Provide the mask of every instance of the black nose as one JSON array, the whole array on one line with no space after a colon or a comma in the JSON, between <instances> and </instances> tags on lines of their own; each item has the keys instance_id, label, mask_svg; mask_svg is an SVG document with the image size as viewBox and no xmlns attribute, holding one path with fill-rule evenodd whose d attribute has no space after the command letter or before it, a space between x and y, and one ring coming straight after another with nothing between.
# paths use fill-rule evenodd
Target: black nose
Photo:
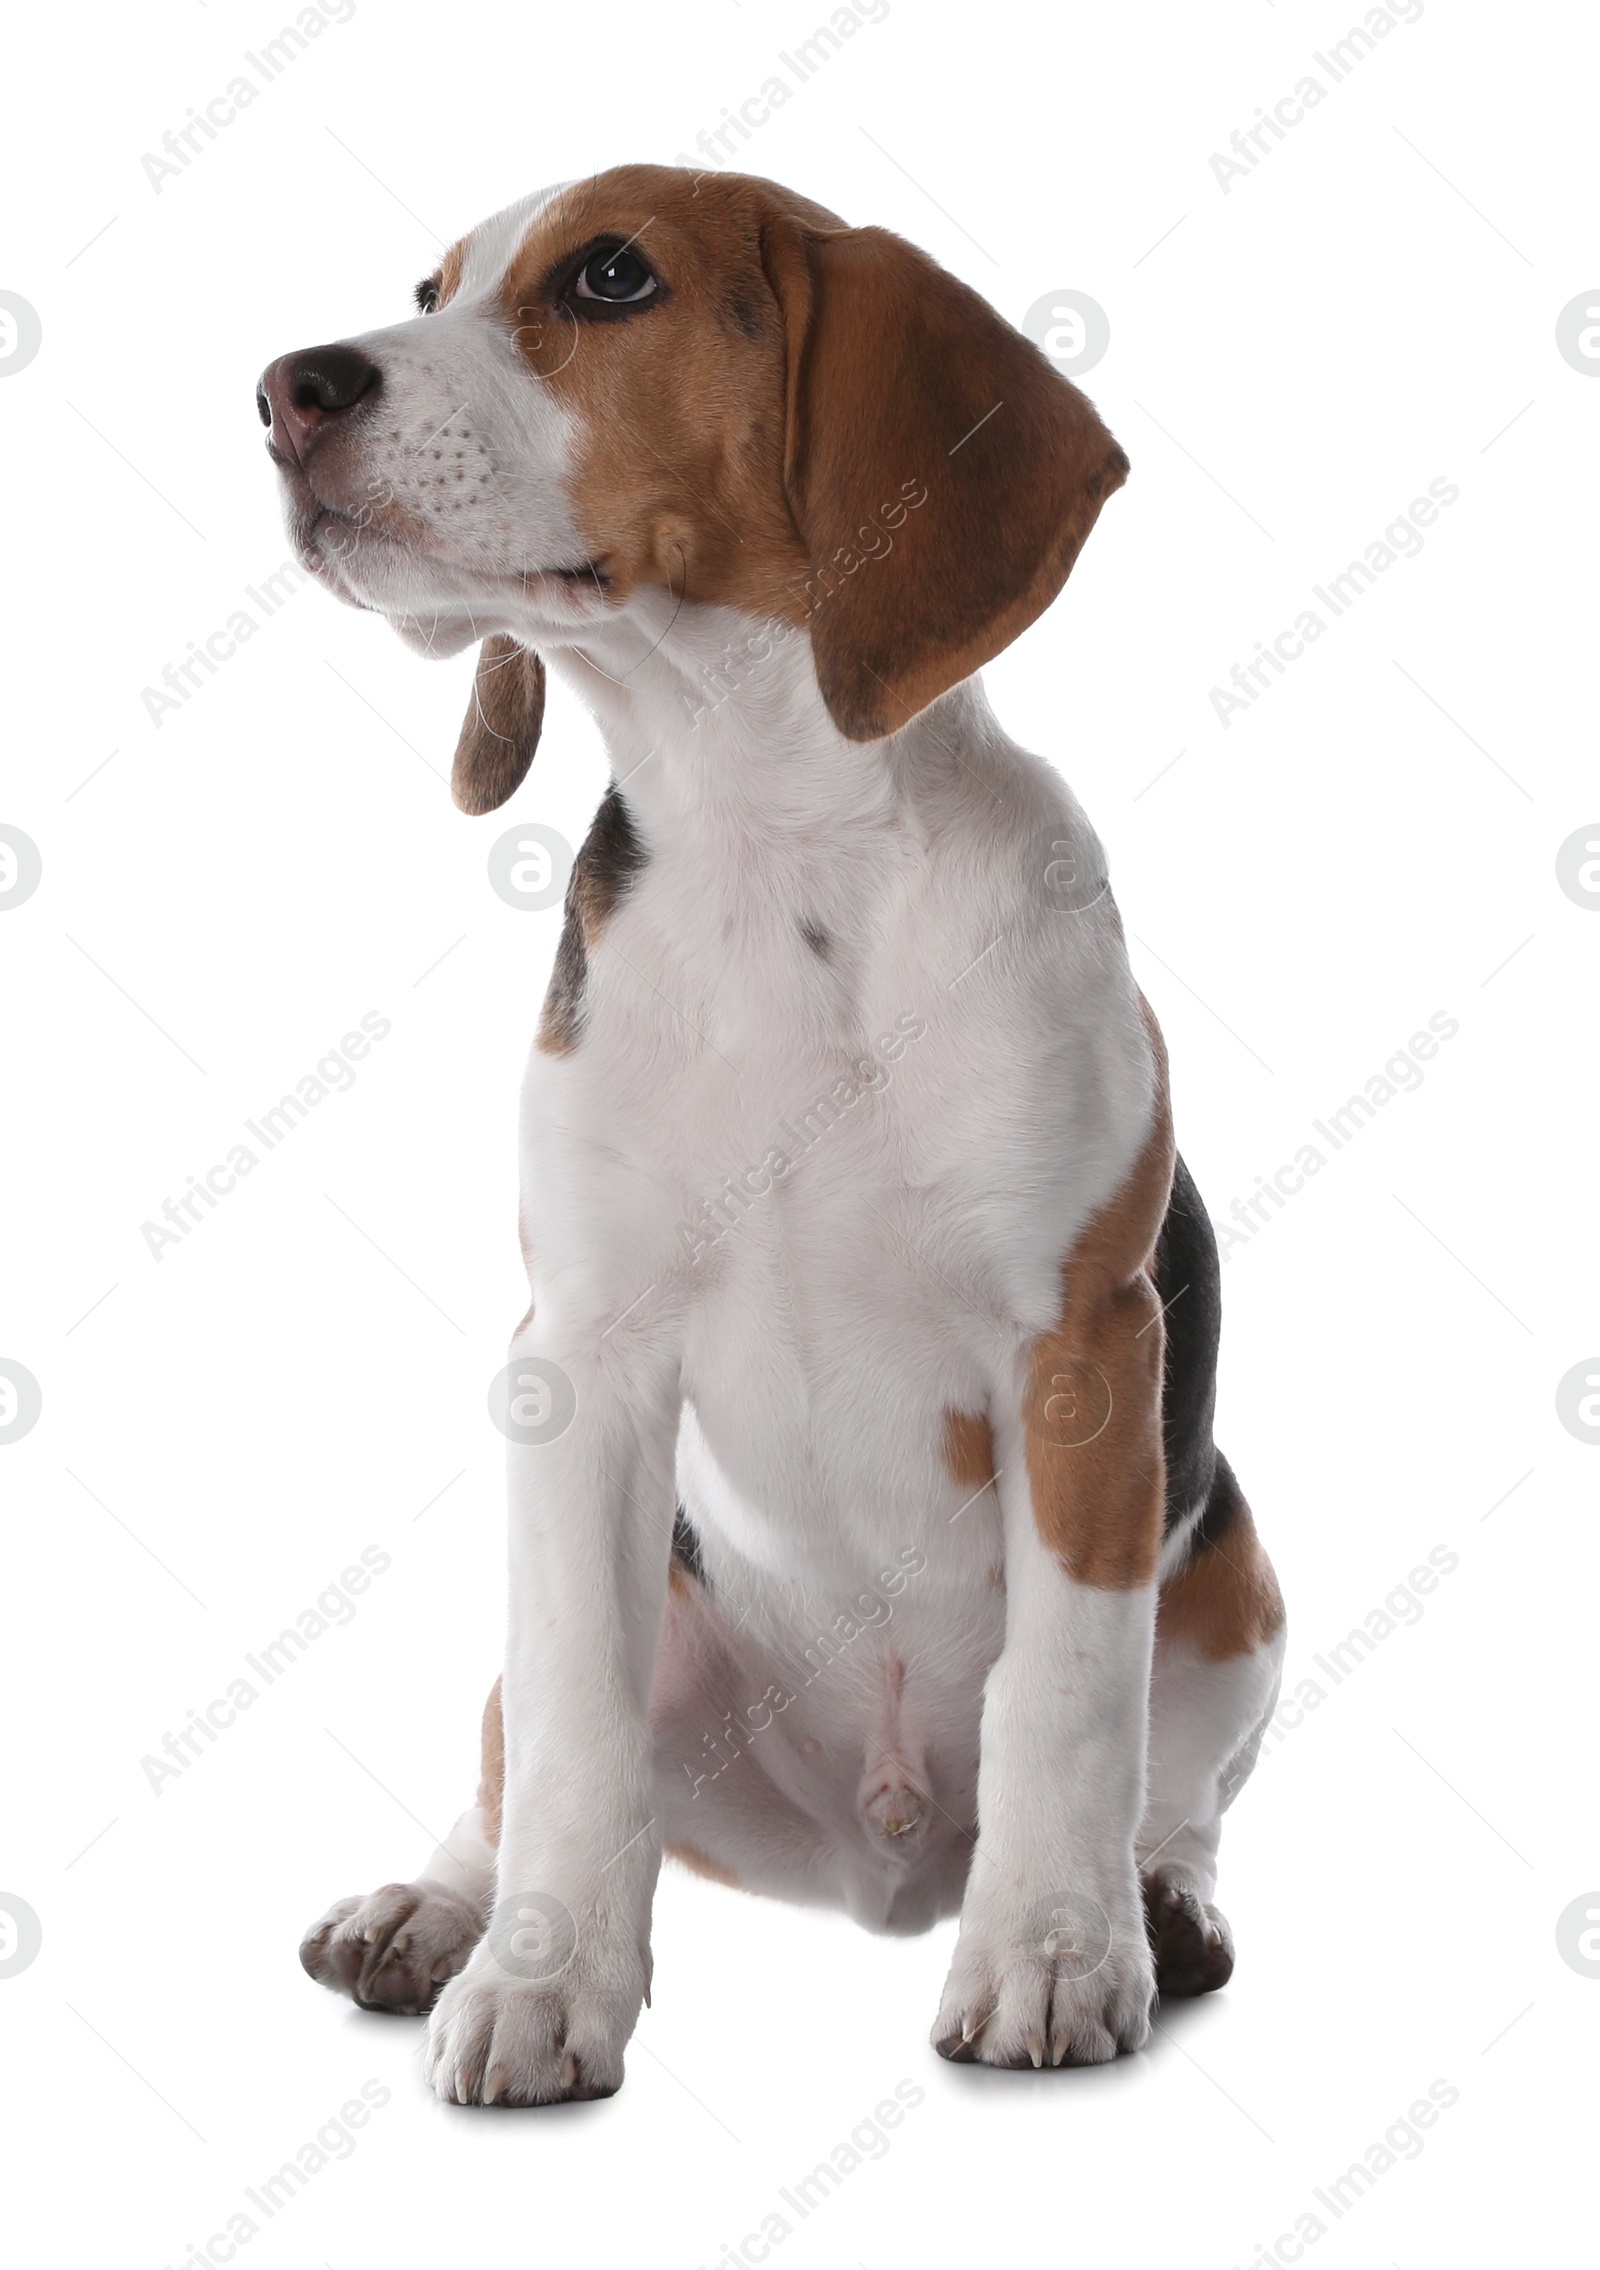
<instances>
[{"instance_id":1,"label":"black nose","mask_svg":"<svg viewBox=\"0 0 1600 2270\"><path fill-rule=\"evenodd\" d=\"M336 343L285 355L268 367L257 389L256 405L263 424L274 429L274 440L291 455L303 459L318 437L326 420L350 409L374 393L381 383L381 368L358 348Z\"/></svg>"},{"instance_id":2,"label":"black nose","mask_svg":"<svg viewBox=\"0 0 1600 2270\"><path fill-rule=\"evenodd\" d=\"M351 408L380 384L380 367L360 350L344 344L330 344L287 358L286 383L298 408L332 414Z\"/></svg>"}]
</instances>

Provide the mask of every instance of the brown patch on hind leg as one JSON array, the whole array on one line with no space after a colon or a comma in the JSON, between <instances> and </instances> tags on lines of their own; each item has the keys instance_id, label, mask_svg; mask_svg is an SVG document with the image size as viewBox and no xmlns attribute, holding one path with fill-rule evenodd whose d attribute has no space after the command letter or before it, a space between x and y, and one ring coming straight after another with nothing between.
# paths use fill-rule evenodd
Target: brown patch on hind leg
<instances>
[{"instance_id":1,"label":"brown patch on hind leg","mask_svg":"<svg viewBox=\"0 0 1600 2270\"><path fill-rule=\"evenodd\" d=\"M498 1847L502 1822L505 1766L505 1752L501 1678L497 1678L486 1700L481 1727L481 1771L476 1801L482 1813L485 1839L493 1847Z\"/></svg>"},{"instance_id":2,"label":"brown patch on hind leg","mask_svg":"<svg viewBox=\"0 0 1600 2270\"><path fill-rule=\"evenodd\" d=\"M1184 1870L1157 1868L1142 1879L1147 1933L1155 1965L1158 1994L1161 1999L1186 1998L1216 1990L1229 1982L1235 1964L1231 1930L1219 1909L1204 1903Z\"/></svg>"}]
</instances>

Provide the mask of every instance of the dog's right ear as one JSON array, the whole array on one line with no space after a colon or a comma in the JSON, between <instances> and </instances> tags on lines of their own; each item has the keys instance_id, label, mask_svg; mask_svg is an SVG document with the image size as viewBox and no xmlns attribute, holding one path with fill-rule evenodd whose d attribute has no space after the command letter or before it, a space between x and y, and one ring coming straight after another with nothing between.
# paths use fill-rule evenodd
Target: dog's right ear
<instances>
[{"instance_id":1,"label":"dog's right ear","mask_svg":"<svg viewBox=\"0 0 1600 2270\"><path fill-rule=\"evenodd\" d=\"M788 348L784 488L792 520L810 555L806 609L819 691L838 729L854 741L883 738L993 658L1040 615L1060 591L1106 499L1127 477L1128 460L1090 402L982 298L916 248L881 228L850 229L782 207L771 215L761 237L766 276L782 313Z\"/></svg>"},{"instance_id":2,"label":"dog's right ear","mask_svg":"<svg viewBox=\"0 0 1600 2270\"><path fill-rule=\"evenodd\" d=\"M539 741L545 698L545 670L539 655L509 637L498 635L486 639L481 648L472 697L454 755L451 778L452 799L462 812L479 816L502 806L520 784L530 766Z\"/></svg>"}]
</instances>

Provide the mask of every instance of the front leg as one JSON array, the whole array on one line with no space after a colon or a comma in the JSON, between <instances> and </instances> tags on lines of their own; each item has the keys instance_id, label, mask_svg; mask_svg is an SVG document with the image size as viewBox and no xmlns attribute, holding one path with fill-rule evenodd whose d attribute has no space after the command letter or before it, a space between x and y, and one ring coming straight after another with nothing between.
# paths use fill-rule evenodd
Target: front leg
<instances>
[{"instance_id":1,"label":"front leg","mask_svg":"<svg viewBox=\"0 0 1600 2270\"><path fill-rule=\"evenodd\" d=\"M509 1633L504 1675L505 1783L494 1908L485 1935L464 1970L445 1988L432 2017L427 2048L427 2077L446 2102L526 2105L611 2095L622 2083L624 2051L650 1983L649 1922L660 1856L648 1707L669 1564L678 1401L677 1361L634 1335L566 1332L560 1342L530 1325L513 1344L509 1404Z\"/></svg>"},{"instance_id":2,"label":"front leg","mask_svg":"<svg viewBox=\"0 0 1600 2270\"><path fill-rule=\"evenodd\" d=\"M1173 1155L1164 1094L1158 1090L1155 1124L1129 1180L1067 1256L1062 1321L1032 1348L995 1431L1005 1529L1007 1636L986 1688L981 1728L979 1829L963 1905L960 1936L932 2040L946 2058L1005 2066L1099 2063L1147 2041L1155 1986L1134 1853L1143 1807L1157 1568L1164 1513L1161 1308L1148 1269L1170 1187Z\"/></svg>"}]
</instances>

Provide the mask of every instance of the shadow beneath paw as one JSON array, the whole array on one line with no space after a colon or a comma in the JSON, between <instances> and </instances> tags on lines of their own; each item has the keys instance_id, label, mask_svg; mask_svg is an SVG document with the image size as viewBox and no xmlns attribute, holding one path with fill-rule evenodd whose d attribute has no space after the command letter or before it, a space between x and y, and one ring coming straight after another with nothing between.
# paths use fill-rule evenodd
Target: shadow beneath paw
<instances>
[{"instance_id":1,"label":"shadow beneath paw","mask_svg":"<svg viewBox=\"0 0 1600 2270\"><path fill-rule=\"evenodd\" d=\"M1111 2060L1093 2063L1070 2063L1036 2068L1031 2064L1013 2067L982 2063L973 2059L947 2057L942 2051L937 2052L937 2074L960 2094L1001 2091L1010 2099L1020 2093L1058 2092L1066 2087L1104 2092L1126 2089L1142 2081L1150 2043L1141 2049L1121 2052Z\"/></svg>"}]
</instances>

